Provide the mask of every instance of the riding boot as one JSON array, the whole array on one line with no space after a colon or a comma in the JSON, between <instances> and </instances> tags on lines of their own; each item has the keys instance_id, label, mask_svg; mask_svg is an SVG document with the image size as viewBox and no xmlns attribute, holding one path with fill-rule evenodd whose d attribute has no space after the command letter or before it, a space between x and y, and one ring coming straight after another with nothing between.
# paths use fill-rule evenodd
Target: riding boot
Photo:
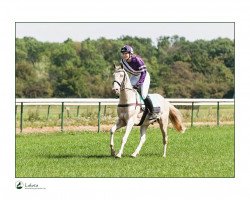
<instances>
[{"instance_id":1,"label":"riding boot","mask_svg":"<svg viewBox=\"0 0 250 200\"><path fill-rule=\"evenodd\" d=\"M151 100L148 94L147 96L144 100L145 105L146 107L149 111L149 120L156 119L157 117L157 116L154 112L153 105Z\"/></svg>"}]
</instances>

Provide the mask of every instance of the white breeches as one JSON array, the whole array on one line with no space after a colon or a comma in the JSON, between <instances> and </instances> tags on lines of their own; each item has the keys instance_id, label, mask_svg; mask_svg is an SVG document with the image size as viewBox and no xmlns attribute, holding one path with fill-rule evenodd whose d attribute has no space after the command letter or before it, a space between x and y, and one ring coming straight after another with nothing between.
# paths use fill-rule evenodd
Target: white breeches
<instances>
[{"instance_id":1,"label":"white breeches","mask_svg":"<svg viewBox=\"0 0 250 200\"><path fill-rule=\"evenodd\" d=\"M141 94L143 99L145 99L147 97L150 84L150 76L148 72L146 72L146 74L144 82L141 86ZM138 76L133 76L133 74L130 78L131 83L133 86L136 85L136 84L139 80L140 79L140 75Z\"/></svg>"}]
</instances>

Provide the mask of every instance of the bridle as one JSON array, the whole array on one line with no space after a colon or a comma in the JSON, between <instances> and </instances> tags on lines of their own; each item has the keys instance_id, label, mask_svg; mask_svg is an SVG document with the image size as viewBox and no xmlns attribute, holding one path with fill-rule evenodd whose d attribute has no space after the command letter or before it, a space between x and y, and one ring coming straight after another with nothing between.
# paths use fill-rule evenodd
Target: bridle
<instances>
[{"instance_id":1,"label":"bridle","mask_svg":"<svg viewBox=\"0 0 250 200\"><path fill-rule=\"evenodd\" d=\"M126 75L125 71L123 69L122 71L124 74L123 80L120 82L116 80L113 81L113 84L116 83L120 86L120 91L122 91L126 89L129 90L133 90L131 91L135 92L136 96L136 103L124 104L118 104L118 107L124 107L135 106L135 110L137 106L141 106L142 104L137 102L137 91L133 88L126 88L124 84L125 79ZM120 70L116 72L121 72L121 70Z\"/></svg>"},{"instance_id":2,"label":"bridle","mask_svg":"<svg viewBox=\"0 0 250 200\"><path fill-rule=\"evenodd\" d=\"M126 89L129 90L133 90L134 92L134 89L132 88L126 88L124 84L125 79L126 75L124 70L122 70L123 74L124 72L124 76L122 81L120 82L116 80L113 81L113 84L116 83L119 85L120 89L120 91L122 91ZM119 71L116 72L121 72L121 71L120 69Z\"/></svg>"},{"instance_id":3,"label":"bridle","mask_svg":"<svg viewBox=\"0 0 250 200\"><path fill-rule=\"evenodd\" d=\"M113 84L116 83L120 86L121 89L121 83L117 82L119 81L114 80L113 83Z\"/></svg>"}]
</instances>

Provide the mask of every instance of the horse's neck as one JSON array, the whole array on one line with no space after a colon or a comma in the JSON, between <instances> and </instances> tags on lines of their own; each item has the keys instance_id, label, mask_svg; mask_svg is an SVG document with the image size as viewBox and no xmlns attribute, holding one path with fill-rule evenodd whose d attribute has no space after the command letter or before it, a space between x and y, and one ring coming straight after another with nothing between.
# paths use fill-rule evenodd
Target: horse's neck
<instances>
[{"instance_id":1,"label":"horse's neck","mask_svg":"<svg viewBox=\"0 0 250 200\"><path fill-rule=\"evenodd\" d=\"M126 76L124 81L124 85L125 89L123 89L120 93L120 103L126 104L129 103L134 103L135 101L135 93L133 89L132 85L126 72L125 71L125 76Z\"/></svg>"},{"instance_id":2,"label":"horse's neck","mask_svg":"<svg viewBox=\"0 0 250 200\"><path fill-rule=\"evenodd\" d=\"M134 91L125 89L126 90L121 91L120 96L120 102L121 104L134 103L135 101L135 93Z\"/></svg>"}]
</instances>

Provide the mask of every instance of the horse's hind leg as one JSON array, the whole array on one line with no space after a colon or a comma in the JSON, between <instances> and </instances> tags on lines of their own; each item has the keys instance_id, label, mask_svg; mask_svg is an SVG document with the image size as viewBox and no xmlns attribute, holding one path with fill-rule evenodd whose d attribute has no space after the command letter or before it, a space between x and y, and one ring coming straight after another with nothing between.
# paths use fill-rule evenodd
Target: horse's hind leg
<instances>
[{"instance_id":1,"label":"horse's hind leg","mask_svg":"<svg viewBox=\"0 0 250 200\"><path fill-rule=\"evenodd\" d=\"M125 124L122 120L118 119L117 123L111 128L110 133L110 141L111 155L114 156L115 156L114 141L114 132L120 128L124 126L125 126Z\"/></svg>"},{"instance_id":2,"label":"horse's hind leg","mask_svg":"<svg viewBox=\"0 0 250 200\"><path fill-rule=\"evenodd\" d=\"M135 151L131 156L134 157L136 157L139 153L143 145L146 140L146 128L147 130L148 126L143 126L143 124L140 128L140 141L138 146Z\"/></svg>"},{"instance_id":3,"label":"horse's hind leg","mask_svg":"<svg viewBox=\"0 0 250 200\"><path fill-rule=\"evenodd\" d=\"M163 157L166 157L167 144L168 140L167 130L168 122L168 116L165 115L161 117L158 122L159 122L160 128L162 133L163 139Z\"/></svg>"}]
</instances>

